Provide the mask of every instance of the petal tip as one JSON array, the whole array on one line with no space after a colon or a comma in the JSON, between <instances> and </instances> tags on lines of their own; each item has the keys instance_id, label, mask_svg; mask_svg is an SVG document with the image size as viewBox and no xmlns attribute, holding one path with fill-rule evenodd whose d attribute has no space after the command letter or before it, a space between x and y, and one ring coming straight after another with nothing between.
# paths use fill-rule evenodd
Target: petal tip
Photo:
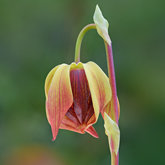
<instances>
[{"instance_id":1,"label":"petal tip","mask_svg":"<svg viewBox=\"0 0 165 165\"><path fill-rule=\"evenodd\" d=\"M93 126L90 126L90 127L85 130L85 131L91 135L96 138L100 138L99 137L97 133Z\"/></svg>"}]
</instances>

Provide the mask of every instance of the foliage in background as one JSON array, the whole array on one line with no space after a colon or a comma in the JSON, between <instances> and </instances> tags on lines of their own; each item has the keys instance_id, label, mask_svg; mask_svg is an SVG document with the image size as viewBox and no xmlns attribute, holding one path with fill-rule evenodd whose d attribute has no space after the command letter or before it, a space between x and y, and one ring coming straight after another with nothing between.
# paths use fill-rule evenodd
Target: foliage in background
<instances>
[{"instance_id":1,"label":"foliage in background","mask_svg":"<svg viewBox=\"0 0 165 165\"><path fill-rule=\"evenodd\" d=\"M164 54L165 50L165 23L164 19L165 11L165 2L162 0L154 1L138 0L133 1L97 0L85 1L75 0L65 1L50 0L22 1L0 0L0 18L1 22L0 31L0 162L6 162L16 151L29 146L42 146L38 148L47 148L54 156L61 160L63 164L71 165L75 164L88 165L110 164L107 138L104 134L103 122L100 117L100 121L95 125L100 137L96 140L88 135L81 135L67 131L61 130L55 144L51 140L51 131L45 117L45 99L43 87L45 78L50 69L60 63L70 63L74 58L74 47L77 36L81 28L87 23L92 21L92 16L97 2L104 12L111 25L109 29L113 45L114 57L118 90L118 94L122 111L120 121L121 136L120 157L120 162L124 165L132 164L136 165L143 164L165 164L164 155L164 151L165 145L164 141L165 137L164 127L165 123L165 78L164 74L165 68L164 62L165 58ZM82 62L86 62L90 60L94 61L106 72L106 66L104 44L94 31L91 31L84 39L82 47Z\"/></svg>"}]
</instances>

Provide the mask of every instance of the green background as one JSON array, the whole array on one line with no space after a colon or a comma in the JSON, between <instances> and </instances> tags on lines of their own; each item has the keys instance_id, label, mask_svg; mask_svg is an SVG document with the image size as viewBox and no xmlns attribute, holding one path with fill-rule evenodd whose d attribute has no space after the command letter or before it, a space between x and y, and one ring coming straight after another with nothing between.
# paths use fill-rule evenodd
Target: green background
<instances>
[{"instance_id":1,"label":"green background","mask_svg":"<svg viewBox=\"0 0 165 165\"><path fill-rule=\"evenodd\" d=\"M110 164L110 157L107 138L104 132L103 121L101 117L95 126L100 138L96 139L87 134L82 135L64 130L60 130L57 138L55 142L50 141L52 137L50 127L47 121L45 113L45 106L44 83L47 73L55 66L62 63L66 63L70 64L74 59L74 53L75 43L79 32L85 25L93 22L93 15L97 2L110 24L109 32L113 43L114 58L118 95L121 107L120 126L121 133L120 154L120 165L161 165L165 164L164 154L165 150L165 50L165 0L159 0L72 0L18 0L14 1L10 0L0 0L0 164L9 165L77 165L106 165ZM94 61L107 73L106 59L104 45L102 39L97 34L94 30L87 33L83 41L81 52L81 62Z\"/></svg>"}]
</instances>

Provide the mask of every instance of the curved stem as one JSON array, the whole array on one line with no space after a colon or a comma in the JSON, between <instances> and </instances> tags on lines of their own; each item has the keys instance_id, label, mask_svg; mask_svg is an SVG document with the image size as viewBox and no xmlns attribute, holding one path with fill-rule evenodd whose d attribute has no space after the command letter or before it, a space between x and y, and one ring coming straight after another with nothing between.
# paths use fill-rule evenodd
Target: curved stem
<instances>
[{"instance_id":1,"label":"curved stem","mask_svg":"<svg viewBox=\"0 0 165 165\"><path fill-rule=\"evenodd\" d=\"M80 62L80 54L81 44L84 36L88 30L92 29L96 29L96 25L94 24L90 24L86 26L81 30L81 31L78 36L76 43L75 52L75 61L76 63Z\"/></svg>"}]
</instances>

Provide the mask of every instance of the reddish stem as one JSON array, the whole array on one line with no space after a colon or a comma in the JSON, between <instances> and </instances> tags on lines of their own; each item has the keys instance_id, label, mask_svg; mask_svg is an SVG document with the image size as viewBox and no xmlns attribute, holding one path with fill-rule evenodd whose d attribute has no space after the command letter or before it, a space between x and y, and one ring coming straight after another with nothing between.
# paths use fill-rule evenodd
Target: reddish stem
<instances>
[{"instance_id":1,"label":"reddish stem","mask_svg":"<svg viewBox=\"0 0 165 165\"><path fill-rule=\"evenodd\" d=\"M119 165L119 152L117 155L113 152L112 154L111 152L111 165Z\"/></svg>"},{"instance_id":2,"label":"reddish stem","mask_svg":"<svg viewBox=\"0 0 165 165\"><path fill-rule=\"evenodd\" d=\"M114 109L115 113L114 113L115 115L113 120L115 120L118 125L118 107L117 92L116 86L115 71L113 59L112 44L110 46L109 44L105 42L106 51L107 59L107 63L108 69L109 79L111 87L112 93L112 106ZM117 156L115 152L111 152L111 165L119 165L119 154L118 152Z\"/></svg>"},{"instance_id":3,"label":"reddish stem","mask_svg":"<svg viewBox=\"0 0 165 165\"><path fill-rule=\"evenodd\" d=\"M106 51L107 55L107 62L108 68L109 80L111 85L112 93L112 102L115 112L115 120L118 125L118 108L117 93L116 85L115 72L113 59L112 44L110 46L109 44L105 42Z\"/></svg>"}]
</instances>

